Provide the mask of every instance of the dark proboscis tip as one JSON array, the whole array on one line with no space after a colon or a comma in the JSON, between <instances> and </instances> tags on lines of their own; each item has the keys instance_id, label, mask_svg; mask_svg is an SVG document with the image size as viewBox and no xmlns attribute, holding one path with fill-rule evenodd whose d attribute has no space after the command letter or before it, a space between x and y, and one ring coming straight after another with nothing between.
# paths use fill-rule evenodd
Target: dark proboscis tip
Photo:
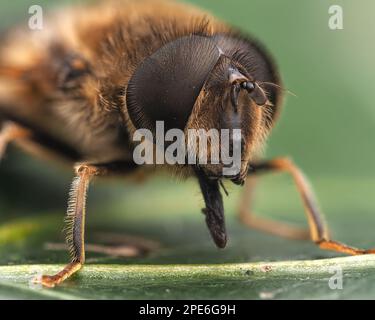
<instances>
[{"instance_id":1,"label":"dark proboscis tip","mask_svg":"<svg viewBox=\"0 0 375 320\"><path fill-rule=\"evenodd\" d=\"M222 197L220 191L220 186L219 179L210 179L204 171L201 168L197 167L195 169L205 203L206 207L202 211L205 215L205 220L211 236L213 240L217 247L222 248L226 247L227 240L227 236L225 224L224 210Z\"/></svg>"},{"instance_id":2,"label":"dark proboscis tip","mask_svg":"<svg viewBox=\"0 0 375 320\"><path fill-rule=\"evenodd\" d=\"M215 211L209 208L203 208L202 211L205 214L206 218L206 223L209 230L211 236L215 244L218 248L225 248L227 243L227 234L224 225L224 221L221 220L221 217L218 217Z\"/></svg>"}]
</instances>

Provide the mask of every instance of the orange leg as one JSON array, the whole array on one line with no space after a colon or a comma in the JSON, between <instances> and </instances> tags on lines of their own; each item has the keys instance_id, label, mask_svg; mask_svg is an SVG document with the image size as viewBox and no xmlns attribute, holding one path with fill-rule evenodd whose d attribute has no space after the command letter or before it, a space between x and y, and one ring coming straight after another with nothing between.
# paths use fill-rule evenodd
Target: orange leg
<instances>
[{"instance_id":1,"label":"orange leg","mask_svg":"<svg viewBox=\"0 0 375 320\"><path fill-rule=\"evenodd\" d=\"M7 145L11 142L17 140L29 137L31 134L29 131L17 125L12 122L5 122L2 127L1 131L0 132L0 161L3 156L6 150Z\"/></svg>"},{"instance_id":2,"label":"orange leg","mask_svg":"<svg viewBox=\"0 0 375 320\"><path fill-rule=\"evenodd\" d=\"M335 251L352 255L369 254L375 253L375 249L368 250L355 248L339 242L330 239L328 229L324 221L323 216L318 206L313 192L306 178L300 169L290 160L286 158L279 158L272 160L251 165L255 171L249 174L256 174L262 172L269 172L273 171L280 172L288 172L293 178L302 199L309 225L310 239L322 249ZM249 201L248 193L252 191L251 184L251 180L244 194L244 198L241 204L240 213L240 219L246 224L253 227L279 235L291 238L305 238L306 234L304 231L292 226L286 225L270 220L256 217L247 212Z\"/></svg>"},{"instance_id":3,"label":"orange leg","mask_svg":"<svg viewBox=\"0 0 375 320\"><path fill-rule=\"evenodd\" d=\"M68 278L76 272L81 269L85 261L84 235L85 229L86 197L90 179L94 176L103 173L102 170L93 166L81 165L76 170L77 175L72 184L68 206L66 222L67 224L67 240L72 258L72 262L67 265L62 271L52 276L44 275L35 279L34 282L39 283L47 287L53 287Z\"/></svg>"},{"instance_id":4,"label":"orange leg","mask_svg":"<svg viewBox=\"0 0 375 320\"><path fill-rule=\"evenodd\" d=\"M59 284L81 269L85 261L85 241L84 243L85 227L86 197L90 180L95 176L99 176L113 174L125 174L133 170L137 166L132 162L114 162L116 163L111 163L92 165L83 164L76 167L76 176L73 182L69 196L66 223L67 243L69 247L72 258L72 261L62 270L53 276L44 275L33 280L36 283L40 283L47 287L53 287L58 284Z\"/></svg>"},{"instance_id":5,"label":"orange leg","mask_svg":"<svg viewBox=\"0 0 375 320\"><path fill-rule=\"evenodd\" d=\"M290 224L284 223L270 219L259 216L253 213L250 209L253 198L253 192L255 187L256 181L256 177L252 176L249 176L244 187L245 188L244 195L241 200L240 204L239 213L239 217L240 221L249 227L265 232L282 237L293 239L310 239L310 234L309 230L297 227Z\"/></svg>"}]
</instances>

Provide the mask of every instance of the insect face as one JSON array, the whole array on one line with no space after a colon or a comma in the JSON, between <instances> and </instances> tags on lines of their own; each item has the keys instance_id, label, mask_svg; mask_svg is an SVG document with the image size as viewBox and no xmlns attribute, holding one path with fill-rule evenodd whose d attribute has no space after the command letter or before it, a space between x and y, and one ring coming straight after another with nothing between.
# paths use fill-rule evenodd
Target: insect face
<instances>
[{"instance_id":1,"label":"insect face","mask_svg":"<svg viewBox=\"0 0 375 320\"><path fill-rule=\"evenodd\" d=\"M263 142L266 131L264 116L265 109L269 103L265 92L238 62L226 56L222 55L210 74L195 105L188 125L189 129L203 128L208 131L214 129L220 132L220 144L208 144L207 151L210 159L215 155L220 154L220 161L217 165L210 162L201 166L208 177L217 178L228 178L237 184L243 184L248 170L249 163L256 153L261 142ZM232 170L233 174L223 169L229 165L237 165L237 170ZM228 133L229 137L222 133Z\"/></svg>"},{"instance_id":2,"label":"insect face","mask_svg":"<svg viewBox=\"0 0 375 320\"><path fill-rule=\"evenodd\" d=\"M217 39L211 37L194 35L187 37L183 37L168 43L142 62L133 74L127 87L126 101L130 118L137 129L147 129L154 133L156 121L163 121L167 130L172 129L184 130L188 154L196 159L196 165L202 169L207 177L214 179L229 178L235 183L242 184L247 173L249 161L263 140L266 130L264 114L268 101L266 94L254 78L239 61L230 57L221 49ZM197 135L190 135L191 130L199 133Z\"/></svg>"}]
</instances>

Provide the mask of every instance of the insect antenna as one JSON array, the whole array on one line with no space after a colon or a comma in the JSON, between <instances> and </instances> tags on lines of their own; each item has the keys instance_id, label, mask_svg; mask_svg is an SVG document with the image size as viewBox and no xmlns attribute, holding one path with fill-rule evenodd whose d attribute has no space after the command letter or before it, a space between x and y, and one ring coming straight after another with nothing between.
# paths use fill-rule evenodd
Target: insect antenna
<instances>
[{"instance_id":1,"label":"insect antenna","mask_svg":"<svg viewBox=\"0 0 375 320\"><path fill-rule=\"evenodd\" d=\"M277 88L284 91L285 92L292 95L292 96L297 97L297 95L293 92L275 83L269 82L259 82L259 85L267 85L272 87L276 87Z\"/></svg>"}]
</instances>

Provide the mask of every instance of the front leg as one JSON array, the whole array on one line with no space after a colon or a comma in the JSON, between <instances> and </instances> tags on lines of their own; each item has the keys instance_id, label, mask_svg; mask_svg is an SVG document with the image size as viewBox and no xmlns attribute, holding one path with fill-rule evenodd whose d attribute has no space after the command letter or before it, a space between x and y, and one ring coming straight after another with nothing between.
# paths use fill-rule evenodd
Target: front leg
<instances>
[{"instance_id":1,"label":"front leg","mask_svg":"<svg viewBox=\"0 0 375 320\"><path fill-rule=\"evenodd\" d=\"M81 165L76 168L76 176L73 181L69 196L66 220L66 227L67 241L70 251L73 260L62 270L53 276L45 275L35 279L35 283L40 283L47 287L53 287L62 282L76 272L81 269L85 261L84 235L85 229L86 197L89 184L92 177L104 173L102 168L86 165Z\"/></svg>"},{"instance_id":2,"label":"front leg","mask_svg":"<svg viewBox=\"0 0 375 320\"><path fill-rule=\"evenodd\" d=\"M34 282L39 283L47 287L53 287L58 284L59 284L81 269L85 261L85 245L84 241L85 229L86 199L88 187L91 179L95 176L100 176L110 174L125 174L135 169L136 165L131 162L114 162L114 163L91 165L78 165L76 168L76 176L73 181L69 196L66 220L66 227L67 243L73 260L59 272L53 276L45 275L35 279Z\"/></svg>"},{"instance_id":3,"label":"front leg","mask_svg":"<svg viewBox=\"0 0 375 320\"><path fill-rule=\"evenodd\" d=\"M239 207L238 216L239 220L245 225L249 227L260 231L269 233L278 236L291 239L297 240L310 239L310 233L309 229L296 226L292 224L274 220L275 219L264 217L252 211L254 199L253 200L254 191L256 186L257 178L255 174L253 167L252 170L247 178L244 188L243 195L241 199Z\"/></svg>"}]
</instances>

